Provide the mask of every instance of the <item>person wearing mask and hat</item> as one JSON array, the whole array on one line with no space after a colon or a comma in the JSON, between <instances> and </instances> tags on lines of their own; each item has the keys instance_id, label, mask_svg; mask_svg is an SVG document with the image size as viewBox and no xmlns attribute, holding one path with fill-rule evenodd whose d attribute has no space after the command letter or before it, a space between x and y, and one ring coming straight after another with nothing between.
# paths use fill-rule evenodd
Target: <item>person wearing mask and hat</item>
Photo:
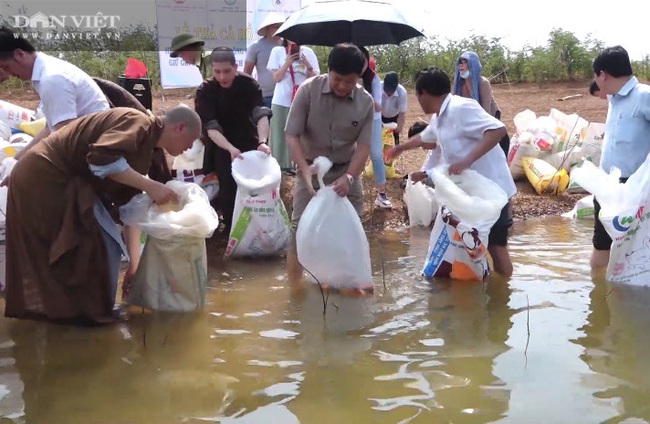
<instances>
[{"instance_id":1,"label":"person wearing mask and hat","mask_svg":"<svg viewBox=\"0 0 650 424\"><path fill-rule=\"evenodd\" d=\"M203 78L207 79L212 77L212 71L209 58L211 53L204 48L205 42L202 40L189 34L180 34L175 37L172 40L170 51L170 57L175 58L179 57L187 63L196 65L199 69Z\"/></svg>"},{"instance_id":2,"label":"person wearing mask and hat","mask_svg":"<svg viewBox=\"0 0 650 424\"><path fill-rule=\"evenodd\" d=\"M383 123L397 123L397 128L393 131L394 137L395 145L399 145L399 138L405 122L405 117L407 109L407 90L399 83L397 73L393 72L388 72L385 76L382 85L382 112L381 117Z\"/></svg>"},{"instance_id":3,"label":"person wearing mask and hat","mask_svg":"<svg viewBox=\"0 0 650 424\"><path fill-rule=\"evenodd\" d=\"M467 51L460 55L458 59L454 78L452 94L467 98L471 98L477 101L486 112L500 120L501 116L501 112L497 103L493 96L490 81L485 77L481 75L482 67L478 56L475 52ZM510 141L509 137L507 133L499 143L507 157L509 151Z\"/></svg>"},{"instance_id":4,"label":"person wearing mask and hat","mask_svg":"<svg viewBox=\"0 0 650 424\"><path fill-rule=\"evenodd\" d=\"M262 22L257 32L261 38L253 43L247 50L244 66L244 74L252 75L254 68L257 73L257 80L259 85L262 90L264 105L270 108L276 84L273 78L273 74L267 69L267 66L271 52L273 48L281 45L281 38L274 35L285 20L284 16L274 13L269 13Z\"/></svg>"}]
</instances>

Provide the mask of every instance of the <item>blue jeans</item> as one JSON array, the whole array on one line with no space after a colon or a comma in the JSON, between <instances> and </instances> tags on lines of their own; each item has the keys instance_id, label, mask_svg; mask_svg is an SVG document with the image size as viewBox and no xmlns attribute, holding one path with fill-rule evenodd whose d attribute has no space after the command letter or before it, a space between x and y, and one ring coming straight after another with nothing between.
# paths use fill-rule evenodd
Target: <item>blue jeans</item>
<instances>
[{"instance_id":1,"label":"blue jeans","mask_svg":"<svg viewBox=\"0 0 650 424\"><path fill-rule=\"evenodd\" d=\"M386 178L385 167L383 157L382 128L382 123L381 118L375 118L373 121L370 149L370 158L372 163L374 179L375 179L375 185L385 184Z\"/></svg>"},{"instance_id":2,"label":"blue jeans","mask_svg":"<svg viewBox=\"0 0 650 424\"><path fill-rule=\"evenodd\" d=\"M263 105L269 108L271 108L271 104L273 96L266 96L268 97L263 97Z\"/></svg>"}]
</instances>

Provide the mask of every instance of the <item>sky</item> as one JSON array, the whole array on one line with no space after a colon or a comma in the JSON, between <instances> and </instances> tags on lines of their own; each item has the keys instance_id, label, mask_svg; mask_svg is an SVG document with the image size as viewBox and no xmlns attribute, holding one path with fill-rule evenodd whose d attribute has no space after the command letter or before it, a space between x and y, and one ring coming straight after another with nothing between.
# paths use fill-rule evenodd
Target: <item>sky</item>
<instances>
[{"instance_id":1,"label":"sky","mask_svg":"<svg viewBox=\"0 0 650 424\"><path fill-rule=\"evenodd\" d=\"M633 60L639 60L645 55L650 55L650 1L644 0L631 7L632 2L599 1L595 0L496 0L492 2L480 0L387 0L399 6L400 10L429 36L436 35L443 39L459 40L472 34L490 37L502 37L502 43L512 49L520 49L526 44L543 46L547 45L548 35L555 27L574 33L581 41L591 32L593 38L603 41L606 46L620 44L627 50ZM304 6L316 0L302 0Z\"/></svg>"},{"instance_id":2,"label":"sky","mask_svg":"<svg viewBox=\"0 0 650 424\"><path fill-rule=\"evenodd\" d=\"M632 2L618 3L593 0L541 0L533 1L511 0L496 0L491 3L485 0L380 0L395 3L411 21L428 35L446 39L459 40L472 34L490 37L501 37L505 46L517 50L528 44L532 46L546 46L549 32L556 27L574 33L581 41L589 34L609 45L620 44L628 50L632 59L639 60L650 53L650 0L637 1L634 7L629 6ZM74 10L89 8L97 11L97 3L113 12L117 11L123 16L122 23L128 24L127 20L155 22L155 0L113 0L108 3L103 0L12 0L1 0L0 13L8 11L6 3L30 5L30 9L49 9L53 6L68 9L74 4ZM306 5L317 0L302 0L302 4ZM124 11L128 11L128 17L124 17ZM216 3L222 0L208 0Z\"/></svg>"}]
</instances>

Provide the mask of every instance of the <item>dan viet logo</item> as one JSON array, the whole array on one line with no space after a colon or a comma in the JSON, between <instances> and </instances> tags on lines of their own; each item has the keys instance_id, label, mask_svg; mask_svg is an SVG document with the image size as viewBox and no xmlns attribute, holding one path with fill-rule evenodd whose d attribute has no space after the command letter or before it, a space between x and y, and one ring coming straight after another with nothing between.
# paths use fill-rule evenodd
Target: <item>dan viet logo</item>
<instances>
[{"instance_id":1,"label":"dan viet logo","mask_svg":"<svg viewBox=\"0 0 650 424\"><path fill-rule=\"evenodd\" d=\"M80 31L85 30L96 30L116 28L120 20L120 16L114 15L105 15L100 12L94 15L47 15L41 12L38 12L30 16L20 15L14 15L10 17L13 19L13 27L17 29L30 30L36 31L41 29L52 30L67 28L75 29Z\"/></svg>"}]
</instances>

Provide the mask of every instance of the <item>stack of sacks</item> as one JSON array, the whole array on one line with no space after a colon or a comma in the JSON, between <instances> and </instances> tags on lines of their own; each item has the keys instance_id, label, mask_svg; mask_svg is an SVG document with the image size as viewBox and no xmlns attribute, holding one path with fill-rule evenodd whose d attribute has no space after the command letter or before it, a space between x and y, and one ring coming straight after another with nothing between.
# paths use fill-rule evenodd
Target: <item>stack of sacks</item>
<instances>
[{"instance_id":1,"label":"stack of sacks","mask_svg":"<svg viewBox=\"0 0 650 424\"><path fill-rule=\"evenodd\" d=\"M600 159L605 125L601 123L590 123L576 114L567 115L556 109L551 109L548 116L538 116L530 110L526 110L517 114L514 119L516 131L511 140L511 146L507 159L512 176L516 180L522 179L531 174L527 168L536 158L536 163L546 162L550 167L543 166L549 169L553 168L559 176L563 172L570 176L572 170L582 165L586 159L598 166ZM568 192L585 192L577 184L570 182L567 189ZM537 184L531 180L532 185Z\"/></svg>"},{"instance_id":2,"label":"stack of sacks","mask_svg":"<svg viewBox=\"0 0 650 424\"><path fill-rule=\"evenodd\" d=\"M0 100L0 161L7 157L12 157L26 145L31 141L33 137L45 127L46 123L45 118L36 119L36 113L27 109L5 101Z\"/></svg>"}]
</instances>

